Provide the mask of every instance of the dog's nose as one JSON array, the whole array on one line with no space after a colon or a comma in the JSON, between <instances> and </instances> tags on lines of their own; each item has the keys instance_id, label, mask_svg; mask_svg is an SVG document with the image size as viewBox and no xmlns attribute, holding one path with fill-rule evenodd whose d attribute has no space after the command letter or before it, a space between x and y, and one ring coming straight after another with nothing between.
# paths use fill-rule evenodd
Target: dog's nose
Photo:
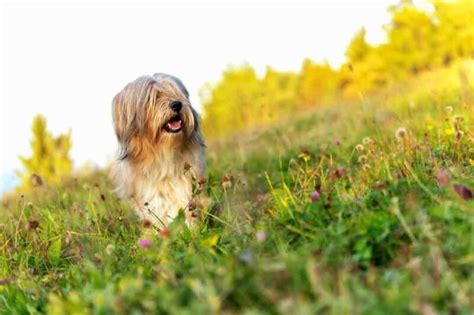
<instances>
[{"instance_id":1,"label":"dog's nose","mask_svg":"<svg viewBox=\"0 0 474 315\"><path fill-rule=\"evenodd\" d=\"M180 111L182 107L182 103L179 101L172 101L170 104L171 109L175 112L179 112Z\"/></svg>"}]
</instances>

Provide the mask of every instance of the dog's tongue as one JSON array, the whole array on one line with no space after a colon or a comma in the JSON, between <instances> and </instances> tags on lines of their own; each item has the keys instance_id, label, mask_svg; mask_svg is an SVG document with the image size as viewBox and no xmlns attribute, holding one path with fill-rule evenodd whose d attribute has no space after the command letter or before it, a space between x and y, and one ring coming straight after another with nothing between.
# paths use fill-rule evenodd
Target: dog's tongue
<instances>
[{"instance_id":1,"label":"dog's tongue","mask_svg":"<svg viewBox=\"0 0 474 315\"><path fill-rule=\"evenodd\" d=\"M181 120L178 120L174 121L168 123L168 128L173 129L171 130L176 130L180 128L181 128L181 122L182 124Z\"/></svg>"}]
</instances>

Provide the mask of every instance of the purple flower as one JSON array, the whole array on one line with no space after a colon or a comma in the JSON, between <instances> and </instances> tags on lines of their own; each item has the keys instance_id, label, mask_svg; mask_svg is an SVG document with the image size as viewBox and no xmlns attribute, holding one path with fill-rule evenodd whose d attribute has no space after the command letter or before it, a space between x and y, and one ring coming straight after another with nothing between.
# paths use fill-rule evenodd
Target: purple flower
<instances>
[{"instance_id":1,"label":"purple flower","mask_svg":"<svg viewBox=\"0 0 474 315\"><path fill-rule=\"evenodd\" d=\"M140 239L138 242L138 246L142 248L149 248L151 245L151 241L147 239Z\"/></svg>"},{"instance_id":2,"label":"purple flower","mask_svg":"<svg viewBox=\"0 0 474 315\"><path fill-rule=\"evenodd\" d=\"M259 242L263 242L266 238L266 233L264 231L260 230L258 232L257 230L255 237L256 235L256 240Z\"/></svg>"},{"instance_id":3,"label":"purple flower","mask_svg":"<svg viewBox=\"0 0 474 315\"><path fill-rule=\"evenodd\" d=\"M463 185L458 184L454 184L453 186L454 190L458 195L460 197L465 200L469 200L473 199L473 194L471 190L467 187Z\"/></svg>"},{"instance_id":4,"label":"purple flower","mask_svg":"<svg viewBox=\"0 0 474 315\"><path fill-rule=\"evenodd\" d=\"M193 200L189 201L189 202L187 206L190 211L192 211L196 209L197 207L197 202Z\"/></svg>"},{"instance_id":5,"label":"purple flower","mask_svg":"<svg viewBox=\"0 0 474 315\"><path fill-rule=\"evenodd\" d=\"M336 140L335 143L336 146L340 146L341 143L340 140Z\"/></svg>"},{"instance_id":6,"label":"purple flower","mask_svg":"<svg viewBox=\"0 0 474 315\"><path fill-rule=\"evenodd\" d=\"M320 200L320 193L317 191L313 191L315 192L312 192L311 196L311 200L312 202L316 202Z\"/></svg>"},{"instance_id":7,"label":"purple flower","mask_svg":"<svg viewBox=\"0 0 474 315\"><path fill-rule=\"evenodd\" d=\"M436 178L439 186L441 187L445 187L449 184L450 178L450 177L449 173L445 170L441 170L436 174Z\"/></svg>"}]
</instances>

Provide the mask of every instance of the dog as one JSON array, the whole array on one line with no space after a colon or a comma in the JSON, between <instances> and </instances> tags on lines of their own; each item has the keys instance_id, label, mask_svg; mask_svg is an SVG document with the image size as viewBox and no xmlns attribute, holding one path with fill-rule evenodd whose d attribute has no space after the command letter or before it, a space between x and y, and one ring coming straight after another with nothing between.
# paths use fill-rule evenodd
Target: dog
<instances>
[{"instance_id":1,"label":"dog","mask_svg":"<svg viewBox=\"0 0 474 315\"><path fill-rule=\"evenodd\" d=\"M193 181L204 177L206 164L204 154L205 144L200 128L200 117L189 101L189 93L179 78L167 74L157 73L151 76L142 76L126 85L114 98L112 104L112 112L114 127L119 146L118 156L112 167L112 176L119 196L131 202L142 220L147 220L158 228L165 228L178 214L181 208L185 212L188 225L194 220L195 215L187 207L193 197Z\"/></svg>"}]
</instances>

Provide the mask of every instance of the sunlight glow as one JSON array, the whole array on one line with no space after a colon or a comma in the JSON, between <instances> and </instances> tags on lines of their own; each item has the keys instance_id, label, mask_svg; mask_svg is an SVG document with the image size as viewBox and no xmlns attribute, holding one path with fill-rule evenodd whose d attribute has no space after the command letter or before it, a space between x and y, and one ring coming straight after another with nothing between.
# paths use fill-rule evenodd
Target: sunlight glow
<instances>
[{"instance_id":1,"label":"sunlight glow","mask_svg":"<svg viewBox=\"0 0 474 315\"><path fill-rule=\"evenodd\" d=\"M127 83L140 75L161 72L171 73L181 78L190 91L192 103L199 109L199 89L207 82L215 82L230 64L251 63L261 74L268 64L279 70L299 70L305 57L320 61L327 60L335 67L344 61L344 50L354 33L362 26L366 27L368 40L374 42L383 41L382 24L388 21L386 8L397 1L318 1L311 4L280 3L202 4L167 3L159 4L6 4L3 8L3 70L0 151L0 175L21 168L18 155L28 155L32 118L40 112L48 118L48 128L57 134L71 129L73 138L72 156L77 168L86 162L103 166L112 158L116 145L111 123L110 108L111 99Z\"/></svg>"}]
</instances>

